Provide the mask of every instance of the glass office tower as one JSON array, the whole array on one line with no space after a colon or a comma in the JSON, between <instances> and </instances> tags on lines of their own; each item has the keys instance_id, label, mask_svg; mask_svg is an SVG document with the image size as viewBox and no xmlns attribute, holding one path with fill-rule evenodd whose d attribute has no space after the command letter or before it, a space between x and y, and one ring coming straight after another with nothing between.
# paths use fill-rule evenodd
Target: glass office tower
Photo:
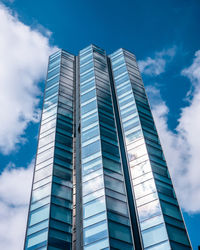
<instances>
[{"instance_id":1,"label":"glass office tower","mask_svg":"<svg viewBox=\"0 0 200 250\"><path fill-rule=\"evenodd\" d=\"M124 49L120 49L107 57L105 50L91 44L75 56L61 49L49 57L49 60L38 145L24 247L27 250L83 249L87 250L110 249L147 249L151 250L192 249L169 174L138 67L135 56Z\"/></svg>"}]
</instances>

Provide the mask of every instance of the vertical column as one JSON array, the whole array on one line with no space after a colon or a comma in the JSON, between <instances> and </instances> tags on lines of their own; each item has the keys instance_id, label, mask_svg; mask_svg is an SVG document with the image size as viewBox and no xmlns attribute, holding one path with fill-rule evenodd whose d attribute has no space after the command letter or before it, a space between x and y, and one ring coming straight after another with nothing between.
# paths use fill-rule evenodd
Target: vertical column
<instances>
[{"instance_id":1,"label":"vertical column","mask_svg":"<svg viewBox=\"0 0 200 250\"><path fill-rule=\"evenodd\" d=\"M142 130L130 80L125 61L123 50L118 50L115 54L111 55L111 59L116 92L120 114L123 134L126 147L127 157L133 190L136 200L136 204L138 217L138 221L143 241L144 249L160 242L165 245L165 249L170 249L168 238L163 218L154 180L147 152ZM139 179L135 177L141 177ZM154 235L157 237L152 237Z\"/></svg>"},{"instance_id":2,"label":"vertical column","mask_svg":"<svg viewBox=\"0 0 200 250\"><path fill-rule=\"evenodd\" d=\"M133 245L128 206L120 155L112 102L110 85L108 72L107 59L105 51L92 45L80 52L80 90L81 112L81 140L82 162L82 178L83 222L83 235L84 249L110 249L114 248L127 249L134 249Z\"/></svg>"},{"instance_id":3,"label":"vertical column","mask_svg":"<svg viewBox=\"0 0 200 250\"><path fill-rule=\"evenodd\" d=\"M72 227L73 191L73 122L74 97L75 77L75 57L72 55L62 50L61 59L61 63L59 83L59 91L58 102L57 117L56 130L55 145L54 158L53 173L51 195L50 219L49 228L48 249L55 247L59 249L72 249Z\"/></svg>"},{"instance_id":4,"label":"vertical column","mask_svg":"<svg viewBox=\"0 0 200 250\"><path fill-rule=\"evenodd\" d=\"M104 181L106 198L107 213L109 233L110 249L133 249L132 231L130 225L130 219L123 173L122 169L120 153L119 152L119 145L116 128L115 119L113 108L113 104L111 96L111 89L106 55L105 51L96 46L93 46L93 60L94 64L96 88L98 109L99 118L100 136L102 153Z\"/></svg>"},{"instance_id":5,"label":"vertical column","mask_svg":"<svg viewBox=\"0 0 200 250\"><path fill-rule=\"evenodd\" d=\"M139 116L147 150L150 162L161 207L170 243L172 249L182 248L183 249L191 249L189 240L183 220L182 216L168 171L166 162L159 139L150 108L143 84L134 55L127 51L124 51L124 53L127 69L128 70L135 100Z\"/></svg>"},{"instance_id":6,"label":"vertical column","mask_svg":"<svg viewBox=\"0 0 200 250\"><path fill-rule=\"evenodd\" d=\"M29 250L34 249L50 249L55 246L59 249L64 249L64 246L71 250L72 212L72 155L73 125L73 95L74 73L74 57L68 53L63 51L59 51L49 57L49 61L43 108L38 145L33 182L25 242L24 248Z\"/></svg>"},{"instance_id":7,"label":"vertical column","mask_svg":"<svg viewBox=\"0 0 200 250\"><path fill-rule=\"evenodd\" d=\"M83 220L83 246L86 250L109 248L108 231L108 227L106 211L106 205L103 172L102 156L100 138L99 119L98 115L96 91L96 87L94 73L94 67L92 46L90 46L80 52L80 102L81 124L81 149L82 183Z\"/></svg>"},{"instance_id":8,"label":"vertical column","mask_svg":"<svg viewBox=\"0 0 200 250\"><path fill-rule=\"evenodd\" d=\"M136 200L136 209L138 216L138 222L143 242L144 249L173 249L178 246L174 241L179 241L179 247L184 247L181 249L186 249L190 248L188 239L184 230L175 229L174 232L177 238L172 240L169 230L169 225L166 221L165 214L163 207L163 200L167 203L166 208L169 217L168 221L173 220L172 217L176 217L184 228L179 209L165 162L162 164L152 164L152 158L157 159L157 163L162 161L163 155L153 120L140 75L134 55L121 49L110 56L112 64L115 87L119 110L126 151L130 174L133 192ZM157 179L160 185L158 187ZM182 242L178 239L182 238Z\"/></svg>"},{"instance_id":9,"label":"vertical column","mask_svg":"<svg viewBox=\"0 0 200 250\"><path fill-rule=\"evenodd\" d=\"M39 137L36 161L35 166L31 197L27 227L25 245L25 249L32 249L42 247L47 248L48 230L49 223L50 201L52 181L53 161L54 154L55 136L56 129L57 107L58 99L59 77L61 58L61 51L59 51L51 56L50 55L49 61L46 85L45 88L45 92Z\"/></svg>"}]
</instances>

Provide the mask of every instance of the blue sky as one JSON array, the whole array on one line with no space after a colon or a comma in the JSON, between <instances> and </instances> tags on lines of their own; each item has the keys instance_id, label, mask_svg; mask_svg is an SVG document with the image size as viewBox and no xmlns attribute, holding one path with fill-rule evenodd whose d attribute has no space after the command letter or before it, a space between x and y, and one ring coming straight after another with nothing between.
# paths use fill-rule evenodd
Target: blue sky
<instances>
[{"instance_id":1,"label":"blue sky","mask_svg":"<svg viewBox=\"0 0 200 250\"><path fill-rule=\"evenodd\" d=\"M38 130L48 55L58 48L63 48L75 54L81 49L92 43L96 44L106 50L108 54L121 47L130 50L136 55L151 104L154 116L179 201L182 208L185 220L194 250L200 242L198 233L200 221L200 188L199 183L200 169L199 165L200 159L200 144L199 140L200 134L199 128L200 124L200 34L199 26L200 20L200 2L196 0L170 0L166 1L150 0L136 0L128 1L110 0L94 1L90 0L80 1L75 0L71 1L36 0L32 1L20 0L0 1L0 96L0 112L2 120L0 126L0 218L1 222L0 231L0 249L21 249L23 242L25 222L31 182L34 157L36 151ZM5 235L5 231L10 232Z\"/></svg>"}]
</instances>

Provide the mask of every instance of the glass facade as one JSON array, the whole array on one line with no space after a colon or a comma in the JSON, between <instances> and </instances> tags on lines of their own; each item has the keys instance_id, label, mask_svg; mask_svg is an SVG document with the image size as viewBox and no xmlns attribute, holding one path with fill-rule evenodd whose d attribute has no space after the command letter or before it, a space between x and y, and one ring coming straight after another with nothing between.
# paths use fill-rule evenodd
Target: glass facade
<instances>
[{"instance_id":1,"label":"glass facade","mask_svg":"<svg viewBox=\"0 0 200 250\"><path fill-rule=\"evenodd\" d=\"M120 49L107 57L105 50L91 44L75 56L61 49L49 57L49 61L38 144L28 218L24 249L30 250L35 249L139 249L191 249L190 243L179 206L176 197L160 143L136 60L134 55L124 49Z\"/></svg>"}]
</instances>

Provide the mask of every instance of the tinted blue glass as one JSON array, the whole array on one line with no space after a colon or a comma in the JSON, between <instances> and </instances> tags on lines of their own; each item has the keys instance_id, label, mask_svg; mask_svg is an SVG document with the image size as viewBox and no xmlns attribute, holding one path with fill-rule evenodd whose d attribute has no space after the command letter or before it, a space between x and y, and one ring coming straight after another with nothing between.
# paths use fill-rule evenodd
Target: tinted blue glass
<instances>
[{"instance_id":1,"label":"tinted blue glass","mask_svg":"<svg viewBox=\"0 0 200 250\"><path fill-rule=\"evenodd\" d=\"M84 164L82 164L82 174L85 175L100 168L102 168L102 162L100 157L96 158L95 159L88 162Z\"/></svg>"},{"instance_id":2,"label":"tinted blue glass","mask_svg":"<svg viewBox=\"0 0 200 250\"><path fill-rule=\"evenodd\" d=\"M97 104L96 100L95 100L91 102L86 105L82 106L81 109L81 114L83 115L95 109L96 107L97 109Z\"/></svg>"},{"instance_id":3,"label":"tinted blue glass","mask_svg":"<svg viewBox=\"0 0 200 250\"><path fill-rule=\"evenodd\" d=\"M32 192L32 202L34 202L43 198L50 195L50 190L51 186L49 182L48 184L43 186L36 189Z\"/></svg>"},{"instance_id":4,"label":"tinted blue glass","mask_svg":"<svg viewBox=\"0 0 200 250\"><path fill-rule=\"evenodd\" d=\"M110 237L122 240L123 241L124 241L131 243L132 242L131 233L129 227L113 222L109 222L109 229Z\"/></svg>"},{"instance_id":5,"label":"tinted blue glass","mask_svg":"<svg viewBox=\"0 0 200 250\"><path fill-rule=\"evenodd\" d=\"M83 218L87 218L94 215L104 211L106 210L105 202L105 198L103 197L97 199L87 203L83 205Z\"/></svg>"},{"instance_id":6,"label":"tinted blue glass","mask_svg":"<svg viewBox=\"0 0 200 250\"><path fill-rule=\"evenodd\" d=\"M99 127L97 126L94 127L84 132L82 132L82 142L83 142L90 139L91 138L92 138L99 135Z\"/></svg>"},{"instance_id":7,"label":"tinted blue glass","mask_svg":"<svg viewBox=\"0 0 200 250\"><path fill-rule=\"evenodd\" d=\"M83 66L80 67L80 74L92 68L93 68L94 65L92 60L90 63L90 61L86 61L89 62Z\"/></svg>"},{"instance_id":8,"label":"tinted blue glass","mask_svg":"<svg viewBox=\"0 0 200 250\"><path fill-rule=\"evenodd\" d=\"M27 247L31 247L47 240L47 237L48 231L49 230L45 229L41 231L37 233L36 233L33 235L28 236L27 239Z\"/></svg>"},{"instance_id":9,"label":"tinted blue glass","mask_svg":"<svg viewBox=\"0 0 200 250\"><path fill-rule=\"evenodd\" d=\"M82 158L84 158L88 157L88 156L100 151L100 142L98 141L95 142L90 144L84 147L82 147Z\"/></svg>"},{"instance_id":10,"label":"tinted blue glass","mask_svg":"<svg viewBox=\"0 0 200 250\"><path fill-rule=\"evenodd\" d=\"M59 86L57 84L56 86L45 92L45 98L46 98L56 93L58 93Z\"/></svg>"},{"instance_id":11,"label":"tinted blue glass","mask_svg":"<svg viewBox=\"0 0 200 250\"><path fill-rule=\"evenodd\" d=\"M81 76L80 77L80 82L83 82L93 77L94 77L94 73L93 68L91 71Z\"/></svg>"},{"instance_id":12,"label":"tinted blue glass","mask_svg":"<svg viewBox=\"0 0 200 250\"><path fill-rule=\"evenodd\" d=\"M32 212L30 212L29 219L29 226L33 225L49 218L49 207L50 209L49 205L45 205L47 206L44 206Z\"/></svg>"},{"instance_id":13,"label":"tinted blue glass","mask_svg":"<svg viewBox=\"0 0 200 250\"><path fill-rule=\"evenodd\" d=\"M60 207L53 204L51 204L51 217L59 221L61 221L71 224L72 222L72 211L63 207Z\"/></svg>"},{"instance_id":14,"label":"tinted blue glass","mask_svg":"<svg viewBox=\"0 0 200 250\"><path fill-rule=\"evenodd\" d=\"M91 193L99 189L103 188L104 181L103 180L103 176L101 175L97 177L87 181L88 182L84 182L83 185L82 189L83 191L83 195L85 195L91 192Z\"/></svg>"},{"instance_id":15,"label":"tinted blue glass","mask_svg":"<svg viewBox=\"0 0 200 250\"><path fill-rule=\"evenodd\" d=\"M92 98L96 97L96 93L95 89L92 90L83 95L81 95L81 103L83 103L91 99Z\"/></svg>"},{"instance_id":16,"label":"tinted blue glass","mask_svg":"<svg viewBox=\"0 0 200 250\"><path fill-rule=\"evenodd\" d=\"M57 68L56 68L53 70L49 72L48 73L47 77L48 79L55 75L59 73L60 69L59 67Z\"/></svg>"},{"instance_id":17,"label":"tinted blue glass","mask_svg":"<svg viewBox=\"0 0 200 250\"><path fill-rule=\"evenodd\" d=\"M48 68L48 70L50 70L59 65L60 63L60 56L57 60L51 63L49 63Z\"/></svg>"},{"instance_id":18,"label":"tinted blue glass","mask_svg":"<svg viewBox=\"0 0 200 250\"><path fill-rule=\"evenodd\" d=\"M68 187L54 183L53 182L52 189L52 194L58 197L70 200L72 199L72 189Z\"/></svg>"},{"instance_id":19,"label":"tinted blue glass","mask_svg":"<svg viewBox=\"0 0 200 250\"><path fill-rule=\"evenodd\" d=\"M46 84L46 88L52 87L51 86L59 81L59 76L57 76L49 80L47 80Z\"/></svg>"},{"instance_id":20,"label":"tinted blue glass","mask_svg":"<svg viewBox=\"0 0 200 250\"><path fill-rule=\"evenodd\" d=\"M27 236L28 235L29 235L36 232L46 228L48 227L48 220L44 220L46 221L43 221L33 226L28 228Z\"/></svg>"},{"instance_id":21,"label":"tinted blue glass","mask_svg":"<svg viewBox=\"0 0 200 250\"><path fill-rule=\"evenodd\" d=\"M142 236L144 244L144 247L148 247L163 241L167 240L167 233L164 224L161 224L159 225L146 230L142 231Z\"/></svg>"},{"instance_id":22,"label":"tinted blue glass","mask_svg":"<svg viewBox=\"0 0 200 250\"><path fill-rule=\"evenodd\" d=\"M97 241L106 237L108 233L107 230L107 223L105 219L104 221L97 223L91 226L84 229L84 243L85 245Z\"/></svg>"}]
</instances>

